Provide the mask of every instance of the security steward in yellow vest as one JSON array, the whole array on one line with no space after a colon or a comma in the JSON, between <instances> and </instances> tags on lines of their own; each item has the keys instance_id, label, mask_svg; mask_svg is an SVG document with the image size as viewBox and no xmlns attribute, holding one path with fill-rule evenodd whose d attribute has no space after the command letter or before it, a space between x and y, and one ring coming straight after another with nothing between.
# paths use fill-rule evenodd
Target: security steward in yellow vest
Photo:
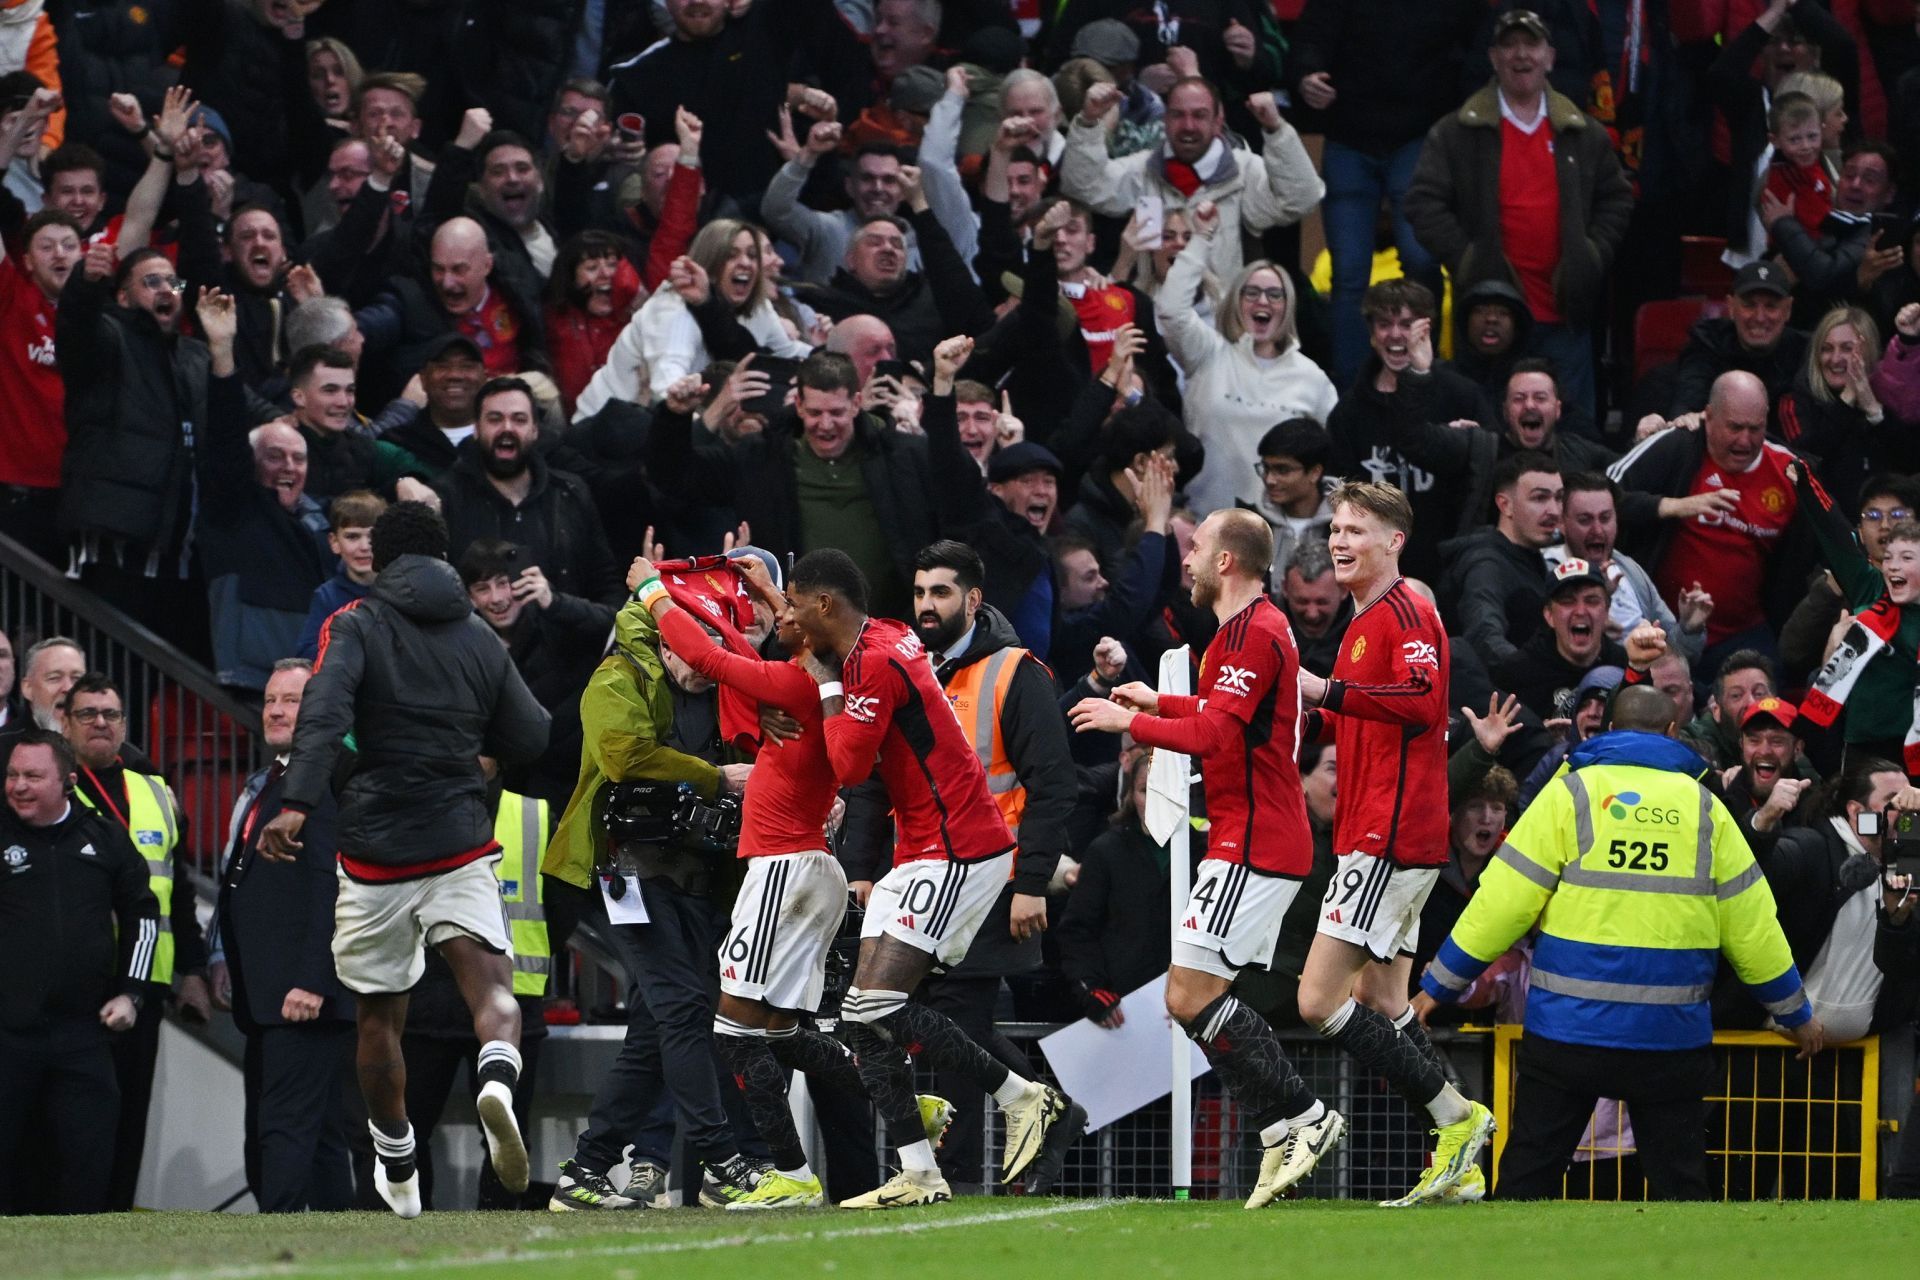
<instances>
[{"instance_id":1,"label":"security steward in yellow vest","mask_svg":"<svg viewBox=\"0 0 1920 1280\"><path fill-rule=\"evenodd\" d=\"M513 948L513 991L522 1011L521 1070L514 1105L523 1132L527 1132L528 1110L537 1085L540 1050L548 1034L543 1009L552 967L539 868L551 830L551 813L547 802L501 789L493 761L482 759L497 798L494 833L503 855L494 866ZM411 993L407 1025L401 1041L408 1068L406 1108L416 1132L416 1153L424 1208L435 1206L431 1137L464 1065L472 1089L478 1089L477 1060L480 1046L473 1033L471 1017L446 964L429 947L426 972ZM527 1200L506 1190L494 1173L482 1143L478 1209L514 1209L545 1202L545 1191L529 1192Z\"/></svg>"},{"instance_id":2,"label":"security steward in yellow vest","mask_svg":"<svg viewBox=\"0 0 1920 1280\"><path fill-rule=\"evenodd\" d=\"M1807 1057L1825 1040L1776 917L1775 901L1760 867L1726 807L1697 781L1705 762L1671 738L1676 707L1666 695L1642 685L1617 694L1607 730L1570 751L1566 770L1548 784L1513 827L1464 912L1423 976L1415 1008L1424 1016L1439 1001L1452 1001L1537 923L1510 1136L1496 1172L1495 1194L1506 1199L1554 1199L1598 1097L1626 1102L1644 1171L1655 1199L1706 1199L1705 1096L1715 1079L1709 997L1721 956Z\"/></svg>"},{"instance_id":3,"label":"security steward in yellow vest","mask_svg":"<svg viewBox=\"0 0 1920 1280\"><path fill-rule=\"evenodd\" d=\"M211 1001L206 979L207 955L190 880L178 874L177 854L185 845L185 818L166 782L156 774L137 771L121 759L127 736L124 704L116 685L102 673L86 673L62 699L63 731L78 760L75 800L125 829L148 866L151 889L158 901L161 921L151 980L165 988L178 979L177 1006L182 1018L203 1025L210 1017ZM131 1210L144 1148L162 1009L157 1001L142 1006L135 1028L112 1043L122 1099L108 1194L108 1211Z\"/></svg>"},{"instance_id":4,"label":"security steward in yellow vest","mask_svg":"<svg viewBox=\"0 0 1920 1280\"><path fill-rule=\"evenodd\" d=\"M990 791L1018 845L1012 878L979 931L962 964L923 983L914 998L944 1013L1014 1071L1027 1075L1032 1063L995 1028L993 1015L1004 977L1039 968L1041 932L1047 927L1047 891L1060 857L1068 849L1068 823L1078 791L1069 738L1051 672L1020 643L1006 616L983 602L984 570L980 557L967 544L946 539L921 549L914 564L914 624L964 732L986 770ZM962 1182L977 1182L982 1142L978 1093L961 1079L936 1077L935 1092L959 1101L955 1125L941 1149L942 1163Z\"/></svg>"}]
</instances>

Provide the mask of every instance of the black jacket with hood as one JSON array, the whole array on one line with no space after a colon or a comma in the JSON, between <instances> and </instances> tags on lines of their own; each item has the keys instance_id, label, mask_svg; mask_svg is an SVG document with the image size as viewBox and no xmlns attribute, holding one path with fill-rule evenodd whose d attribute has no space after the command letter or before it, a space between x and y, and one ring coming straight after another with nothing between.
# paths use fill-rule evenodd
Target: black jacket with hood
<instances>
[{"instance_id":1,"label":"black jacket with hood","mask_svg":"<svg viewBox=\"0 0 1920 1280\"><path fill-rule=\"evenodd\" d=\"M359 864L384 881L445 870L492 845L494 824L478 757L487 754L507 768L533 759L547 746L549 721L491 629L475 615L459 576L443 559L403 554L379 573L368 596L335 614L322 630L318 663L306 690L284 786L284 808L311 813L331 787L335 759L349 730L355 737L358 762L341 791L337 834L344 865Z\"/></svg>"}]
</instances>

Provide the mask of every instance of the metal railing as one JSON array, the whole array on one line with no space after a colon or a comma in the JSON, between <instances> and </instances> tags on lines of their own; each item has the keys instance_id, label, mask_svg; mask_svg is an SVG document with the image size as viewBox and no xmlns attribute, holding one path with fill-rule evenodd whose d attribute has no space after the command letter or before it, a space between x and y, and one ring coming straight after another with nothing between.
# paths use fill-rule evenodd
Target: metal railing
<instances>
[{"instance_id":1,"label":"metal railing","mask_svg":"<svg viewBox=\"0 0 1920 1280\"><path fill-rule=\"evenodd\" d=\"M1722 1199L1876 1199L1878 1194L1882 1097L1881 1042L1877 1037L1831 1045L1810 1061L1796 1061L1794 1041L1772 1032L1722 1031L1714 1033L1717 1086L1706 1095L1708 1172L1715 1190ZM1628 1105L1604 1098L1577 1149L1562 1188L1566 1199L1606 1201L1646 1199L1650 1189L1640 1169ZM1516 1081L1521 1027L1503 1024L1495 1030L1494 1105L1500 1129L1495 1138L1495 1159L1504 1150Z\"/></svg>"},{"instance_id":2,"label":"metal railing","mask_svg":"<svg viewBox=\"0 0 1920 1280\"><path fill-rule=\"evenodd\" d=\"M104 602L11 538L0 534L0 626L11 640L22 677L27 648L50 635L72 638L86 655L89 668L109 674L123 693L129 742L147 753L175 793L187 820L180 864L212 876L224 842L231 808L249 773L264 764L257 713L222 690L212 672L144 626Z\"/></svg>"},{"instance_id":3,"label":"metal railing","mask_svg":"<svg viewBox=\"0 0 1920 1280\"><path fill-rule=\"evenodd\" d=\"M1294 1028L1276 1031L1308 1086L1349 1121L1347 1140L1297 1190L1300 1198L1378 1200L1401 1196L1418 1180L1427 1163L1432 1122L1424 1111L1411 1106L1378 1077L1356 1067L1348 1055L1309 1030ZM1069 1150L1058 1195L1166 1199L1172 1194L1171 1101L1164 1098L1088 1135ZM1211 1072L1194 1082L1191 1198L1239 1200L1249 1194L1259 1170L1260 1143L1248 1117ZM1432 1040L1471 1093L1486 1073L1491 1039L1483 1033L1435 1031ZM1002 1140L999 1112L985 1100L982 1186L996 1185ZM1035 1041L1058 1028L1043 1024L1000 1024L1000 1031L1026 1051L1043 1079L1054 1083ZM883 1167L897 1162L880 1125L875 1147ZM922 1072L921 1088L932 1087L932 1074Z\"/></svg>"}]
</instances>

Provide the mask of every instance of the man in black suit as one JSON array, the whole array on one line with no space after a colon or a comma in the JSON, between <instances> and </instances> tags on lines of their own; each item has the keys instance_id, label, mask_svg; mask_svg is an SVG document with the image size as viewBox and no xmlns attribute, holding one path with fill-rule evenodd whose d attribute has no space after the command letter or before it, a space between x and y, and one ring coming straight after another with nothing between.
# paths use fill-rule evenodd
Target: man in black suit
<instances>
[{"instance_id":1,"label":"man in black suit","mask_svg":"<svg viewBox=\"0 0 1920 1280\"><path fill-rule=\"evenodd\" d=\"M253 775L236 803L218 909L219 931L226 962L214 966L215 999L231 1004L236 1023L245 1035L246 1175L262 1213L353 1208L343 1087L355 1044L352 1005L338 983L330 948L335 904L334 807L330 799L309 816L297 860L282 863L256 857L257 834L281 809L282 779L303 692L313 670L302 658L278 662L266 684L262 717L265 742L277 755L272 766Z\"/></svg>"}]
</instances>

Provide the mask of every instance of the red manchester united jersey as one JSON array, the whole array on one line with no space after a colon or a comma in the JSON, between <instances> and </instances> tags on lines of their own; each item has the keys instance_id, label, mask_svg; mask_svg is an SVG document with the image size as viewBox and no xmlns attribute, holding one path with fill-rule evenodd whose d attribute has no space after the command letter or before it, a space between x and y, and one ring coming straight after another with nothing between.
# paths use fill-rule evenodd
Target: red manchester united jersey
<instances>
[{"instance_id":1,"label":"red manchester united jersey","mask_svg":"<svg viewBox=\"0 0 1920 1280\"><path fill-rule=\"evenodd\" d=\"M824 735L834 771L843 786L861 782L877 768L891 800L898 830L894 864L920 860L980 861L1010 850L1014 842L989 791L986 772L967 740L917 635L902 623L869 618L843 665L844 710L825 720Z\"/></svg>"},{"instance_id":2,"label":"red manchester united jersey","mask_svg":"<svg viewBox=\"0 0 1920 1280\"><path fill-rule=\"evenodd\" d=\"M1321 713L1331 722L1337 755L1338 789L1335 818L1335 845L1337 853L1362 852L1408 867L1444 865L1448 860L1447 750L1446 738L1449 653L1445 632L1432 605L1399 580L1380 598L1355 616L1346 630Z\"/></svg>"},{"instance_id":3,"label":"red manchester united jersey","mask_svg":"<svg viewBox=\"0 0 1920 1280\"><path fill-rule=\"evenodd\" d=\"M792 714L803 727L800 738L781 744L763 744L757 753L745 791L738 855L745 858L826 850L824 830L838 788L824 748L818 690L814 680L792 662L771 662L734 653L711 639L689 610L675 607L660 620L660 633L668 645L700 674L748 697Z\"/></svg>"},{"instance_id":4,"label":"red manchester united jersey","mask_svg":"<svg viewBox=\"0 0 1920 1280\"><path fill-rule=\"evenodd\" d=\"M1161 696L1158 716L1135 715L1130 732L1142 744L1184 752L1199 759L1210 824L1206 858L1245 863L1257 872L1303 879L1312 866L1312 844L1297 761L1299 738L1298 652L1287 618L1263 595L1224 622L1203 655L1199 697Z\"/></svg>"}]
</instances>

